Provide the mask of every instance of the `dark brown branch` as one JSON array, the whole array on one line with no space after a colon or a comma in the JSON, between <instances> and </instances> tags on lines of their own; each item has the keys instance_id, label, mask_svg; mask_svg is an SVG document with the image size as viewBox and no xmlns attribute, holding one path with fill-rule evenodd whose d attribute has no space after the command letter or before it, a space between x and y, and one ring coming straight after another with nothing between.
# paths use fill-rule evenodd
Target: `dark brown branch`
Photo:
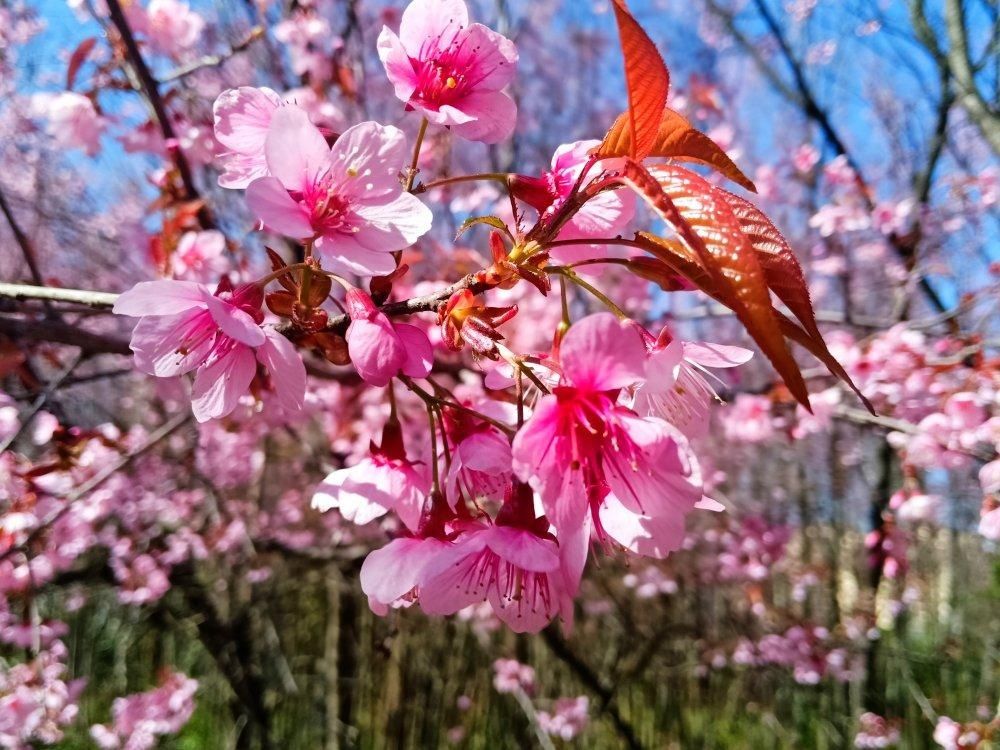
<instances>
[{"instance_id":1,"label":"dark brown branch","mask_svg":"<svg viewBox=\"0 0 1000 750\"><path fill-rule=\"evenodd\" d=\"M10 227L15 240L19 247L27 265L33 282L39 286L46 286L40 269L34 248L29 239L20 226L2 190L0 190L0 210L4 215ZM46 301L45 305L47 314L51 316L53 312L51 305Z\"/></svg>"},{"instance_id":2,"label":"dark brown branch","mask_svg":"<svg viewBox=\"0 0 1000 750\"><path fill-rule=\"evenodd\" d=\"M189 162L177 143L178 139L157 82L144 59L120 4L119 0L106 0L110 18L122 40L129 63L134 70L140 85L154 113L164 140L173 145L168 149L181 180L187 201L200 199L200 194L195 184L191 167ZM199 219L206 228L215 227L215 222L207 208L203 207L199 212Z\"/></svg>"},{"instance_id":3,"label":"dark brown branch","mask_svg":"<svg viewBox=\"0 0 1000 750\"><path fill-rule=\"evenodd\" d=\"M73 324L57 320L35 320L5 315L0 315L0 333L18 341L49 342L63 344L76 347L87 355L104 354L116 354L127 355L131 354L128 342L113 336L108 336L87 331Z\"/></svg>"},{"instance_id":4,"label":"dark brown branch","mask_svg":"<svg viewBox=\"0 0 1000 750\"><path fill-rule=\"evenodd\" d=\"M578 656L554 626L550 626L542 631L543 639L550 651L572 671L584 685L600 699L599 709L608 715L626 747L632 750L643 750L643 746L639 740L631 723L622 716L614 699L613 691L588 664Z\"/></svg>"}]
</instances>

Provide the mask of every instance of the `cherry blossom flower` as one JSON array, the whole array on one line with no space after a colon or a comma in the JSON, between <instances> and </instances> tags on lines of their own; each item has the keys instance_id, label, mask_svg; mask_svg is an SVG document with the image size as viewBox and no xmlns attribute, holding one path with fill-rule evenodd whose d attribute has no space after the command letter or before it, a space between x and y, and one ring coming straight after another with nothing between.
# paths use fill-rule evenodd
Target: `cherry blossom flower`
<instances>
[{"instance_id":1,"label":"cherry blossom flower","mask_svg":"<svg viewBox=\"0 0 1000 750\"><path fill-rule=\"evenodd\" d=\"M224 235L216 229L196 232L192 231L184 233L170 257L170 268L175 278L198 281L204 280L208 277L218 277L228 271L230 264L225 255L226 244Z\"/></svg>"},{"instance_id":2,"label":"cherry blossom flower","mask_svg":"<svg viewBox=\"0 0 1000 750\"><path fill-rule=\"evenodd\" d=\"M708 380L709 368L731 368L746 363L753 355L752 351L740 347L709 343L684 342L674 337L666 327L652 345L645 366L645 378L636 391L633 405L637 412L662 417L690 437L700 437L708 431L710 405L719 398Z\"/></svg>"},{"instance_id":3,"label":"cherry blossom flower","mask_svg":"<svg viewBox=\"0 0 1000 750\"><path fill-rule=\"evenodd\" d=\"M115 699L112 708L112 725L93 725L90 730L92 739L103 750L151 750L157 746L159 737L179 732L191 717L194 711L194 696L198 687L197 681L179 673L173 673L166 676L158 687L150 691Z\"/></svg>"},{"instance_id":4,"label":"cherry blossom flower","mask_svg":"<svg viewBox=\"0 0 1000 750\"><path fill-rule=\"evenodd\" d=\"M105 132L108 122L97 110L91 98L72 91L66 91L57 93L41 93L33 95L30 104L32 115L46 119L46 131L62 147L71 149L76 148L82 149L88 156L95 156L100 150L100 137Z\"/></svg>"},{"instance_id":5,"label":"cherry blossom flower","mask_svg":"<svg viewBox=\"0 0 1000 750\"><path fill-rule=\"evenodd\" d=\"M494 660L493 666L494 670L494 687L500 694L509 694L520 690L529 695L534 693L536 685L536 674L533 668L514 659L501 659Z\"/></svg>"},{"instance_id":6,"label":"cherry blossom flower","mask_svg":"<svg viewBox=\"0 0 1000 750\"><path fill-rule=\"evenodd\" d=\"M618 391L643 379L645 366L645 347L633 324L621 323L608 313L591 315L573 326L562 341L559 353L562 370L561 383L539 402L530 419L516 435L513 445L515 475L538 489L545 511L561 536L580 529L590 507L596 508L610 491L627 510L644 516L657 517L687 513L701 498L701 476L684 438L664 420L651 417L643 418L617 403ZM599 515L593 519L599 536L604 536Z\"/></svg>"},{"instance_id":7,"label":"cherry blossom flower","mask_svg":"<svg viewBox=\"0 0 1000 750\"><path fill-rule=\"evenodd\" d=\"M128 6L128 18L135 31L140 34L155 51L174 57L179 57L191 49L197 44L206 25L203 17L191 8L189 4L180 0L151 0L145 8L139 3L133 3Z\"/></svg>"},{"instance_id":8,"label":"cherry blossom flower","mask_svg":"<svg viewBox=\"0 0 1000 750\"><path fill-rule=\"evenodd\" d=\"M601 143L596 140L585 140L565 144L556 149L551 162L551 170L536 178L519 175L515 178L512 188L517 196L543 213L554 213L563 205L572 192L585 168L590 166L592 175L604 170L614 168L616 160L603 160L592 164L589 152ZM590 240L600 238L612 238L620 234L631 220L635 211L635 194L629 190L604 191L587 202L561 227L558 240ZM583 242L579 245L552 247L551 256L561 262L572 262L603 255L601 246Z\"/></svg>"},{"instance_id":9,"label":"cherry blossom flower","mask_svg":"<svg viewBox=\"0 0 1000 750\"><path fill-rule=\"evenodd\" d=\"M568 600L559 546L548 532L548 522L544 517L534 518L533 492L525 485L518 483L510 486L494 524L485 525L477 521L462 525L449 550L432 561L424 572L419 597L421 608L429 614L452 614L468 606L485 600L489 602L495 614L515 632L537 632L546 626ZM571 585L574 592L579 579Z\"/></svg>"},{"instance_id":10,"label":"cherry blossom flower","mask_svg":"<svg viewBox=\"0 0 1000 750\"><path fill-rule=\"evenodd\" d=\"M587 696L581 696L574 698L560 698L555 701L551 711L537 711L538 724L547 734L558 737L565 741L570 741L579 735L586 727L589 721L589 700Z\"/></svg>"},{"instance_id":11,"label":"cherry blossom flower","mask_svg":"<svg viewBox=\"0 0 1000 750\"><path fill-rule=\"evenodd\" d=\"M312 507L324 512L336 507L343 517L356 524L363 525L393 510L410 530L417 531L425 499L430 491L430 480L418 464L407 459L399 423L390 420L383 430L381 447L372 443L369 455L353 466L334 471L320 484L312 498Z\"/></svg>"},{"instance_id":12,"label":"cherry blossom flower","mask_svg":"<svg viewBox=\"0 0 1000 750\"><path fill-rule=\"evenodd\" d=\"M399 129L367 121L347 129L331 147L301 108L288 104L273 113L264 148L269 176L256 178L247 189L247 203L267 228L298 240L312 242L324 265L334 271L371 275L391 273L397 267L391 253L406 248L431 228L432 212L415 197L403 191L398 176L406 158L405 138Z\"/></svg>"},{"instance_id":13,"label":"cherry blossom flower","mask_svg":"<svg viewBox=\"0 0 1000 750\"><path fill-rule=\"evenodd\" d=\"M378 52L397 97L411 109L416 109L432 123L450 128L459 136L468 140L496 143L508 138L514 130L517 112L514 101L501 91L514 77L517 55L515 47L510 40L480 24L470 24L468 10L463 0L413 0L403 12L398 35L385 26L378 37Z\"/></svg>"},{"instance_id":14,"label":"cherry blossom flower","mask_svg":"<svg viewBox=\"0 0 1000 750\"><path fill-rule=\"evenodd\" d=\"M393 322L376 307L369 296L357 289L352 289L347 293L346 304L351 320L346 336L349 354L354 365L362 379L372 385L380 387L387 385L392 378L400 373L416 378L422 378L428 375L433 364L433 354L430 341L422 330L413 325Z\"/></svg>"},{"instance_id":15,"label":"cherry blossom flower","mask_svg":"<svg viewBox=\"0 0 1000 750\"><path fill-rule=\"evenodd\" d=\"M217 181L222 188L242 189L258 178L268 175L265 148L266 137L274 114L282 104L280 96L269 88L240 87L223 91L214 102L213 107L215 138L226 150L217 155L223 172Z\"/></svg>"},{"instance_id":16,"label":"cherry blossom flower","mask_svg":"<svg viewBox=\"0 0 1000 750\"><path fill-rule=\"evenodd\" d=\"M294 346L273 329L261 327L263 292L257 285L248 284L235 288L222 282L214 294L200 283L182 281L141 282L118 297L113 309L115 313L141 318L133 333L131 343L137 367L142 371L158 377L172 377L196 370L191 401L198 422L229 415L249 388L261 364L267 373L280 406L291 413L302 407L306 382L304 366Z\"/></svg>"}]
</instances>

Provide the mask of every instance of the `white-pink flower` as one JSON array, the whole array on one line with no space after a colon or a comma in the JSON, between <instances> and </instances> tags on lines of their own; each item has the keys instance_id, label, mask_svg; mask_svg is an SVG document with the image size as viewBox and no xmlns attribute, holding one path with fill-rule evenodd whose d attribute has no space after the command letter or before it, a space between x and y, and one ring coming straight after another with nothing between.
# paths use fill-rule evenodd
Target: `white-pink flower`
<instances>
[{"instance_id":1,"label":"white-pink flower","mask_svg":"<svg viewBox=\"0 0 1000 750\"><path fill-rule=\"evenodd\" d=\"M181 237L176 248L170 257L170 266L175 278L197 281L203 281L210 277L217 278L229 270L230 264L225 255L226 244L224 235L217 230L187 231Z\"/></svg>"},{"instance_id":2,"label":"white-pink flower","mask_svg":"<svg viewBox=\"0 0 1000 750\"><path fill-rule=\"evenodd\" d=\"M226 150L217 155L223 171L218 180L220 187L235 189L243 189L256 179L268 175L265 153L265 142L273 115L282 104L280 96L269 88L241 87L224 91L218 96L213 105L215 138Z\"/></svg>"},{"instance_id":3,"label":"white-pink flower","mask_svg":"<svg viewBox=\"0 0 1000 750\"><path fill-rule=\"evenodd\" d=\"M413 0L403 12L398 36L385 26L378 37L378 52L397 97L436 125L449 127L462 138L494 144L509 137L516 124L516 104L502 90L513 78L518 55L514 45L510 40L480 24L470 24L467 5L461 0Z\"/></svg>"},{"instance_id":4,"label":"white-pink flower","mask_svg":"<svg viewBox=\"0 0 1000 750\"><path fill-rule=\"evenodd\" d=\"M91 98L72 91L66 91L58 93L40 93L33 96L30 103L33 116L44 118L46 122L46 131L60 145L66 148L80 148L89 156L95 156L100 150L100 138L107 126L107 120L98 113Z\"/></svg>"},{"instance_id":5,"label":"white-pink flower","mask_svg":"<svg viewBox=\"0 0 1000 750\"><path fill-rule=\"evenodd\" d=\"M320 484L312 498L312 507L324 512L337 507L343 517L356 524L363 525L393 510L410 530L417 531L425 499L430 491L430 480L417 464L407 458L398 423L390 423L384 428L381 447L372 445L370 454L354 466L334 471Z\"/></svg>"},{"instance_id":6,"label":"white-pink flower","mask_svg":"<svg viewBox=\"0 0 1000 750\"><path fill-rule=\"evenodd\" d=\"M664 329L657 340L652 346L646 362L645 377L635 394L634 407L638 413L662 417L690 437L699 437L707 433L710 406L718 397L708 380L710 369L736 367L750 360L753 352L741 347L710 343L685 342L671 336L668 329Z\"/></svg>"},{"instance_id":7,"label":"white-pink flower","mask_svg":"<svg viewBox=\"0 0 1000 750\"><path fill-rule=\"evenodd\" d=\"M415 197L403 191L398 177L407 157L404 134L398 129L368 121L351 127L338 138L332 148L301 108L288 104L274 112L265 141L264 152L269 176L258 178L247 187L247 203L267 228L303 242L312 242L324 265L331 270L365 275L388 274L396 268L392 252L406 248L431 228L432 212Z\"/></svg>"}]
</instances>

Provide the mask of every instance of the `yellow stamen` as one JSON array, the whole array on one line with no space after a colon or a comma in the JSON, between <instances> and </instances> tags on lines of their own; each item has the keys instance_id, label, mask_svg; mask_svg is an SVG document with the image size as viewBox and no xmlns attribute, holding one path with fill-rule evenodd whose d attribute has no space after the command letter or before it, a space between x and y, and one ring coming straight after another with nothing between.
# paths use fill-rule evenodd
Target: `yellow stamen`
<instances>
[{"instance_id":1,"label":"yellow stamen","mask_svg":"<svg viewBox=\"0 0 1000 750\"><path fill-rule=\"evenodd\" d=\"M458 84L456 79L450 75L446 80L445 84L446 88L451 89L456 88Z\"/></svg>"}]
</instances>

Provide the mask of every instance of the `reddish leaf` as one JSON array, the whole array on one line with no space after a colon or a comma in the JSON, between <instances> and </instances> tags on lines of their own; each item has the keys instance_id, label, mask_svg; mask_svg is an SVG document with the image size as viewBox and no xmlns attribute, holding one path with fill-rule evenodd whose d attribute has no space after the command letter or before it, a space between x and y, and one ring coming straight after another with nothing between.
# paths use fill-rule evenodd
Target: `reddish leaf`
<instances>
[{"instance_id":1,"label":"reddish leaf","mask_svg":"<svg viewBox=\"0 0 1000 750\"><path fill-rule=\"evenodd\" d=\"M79 44L71 55L68 64L66 82L66 88L71 91L74 86L76 77L80 68L94 48L98 40L96 37L88 37Z\"/></svg>"},{"instance_id":2,"label":"reddish leaf","mask_svg":"<svg viewBox=\"0 0 1000 750\"><path fill-rule=\"evenodd\" d=\"M680 291L690 291L696 288L687 278L665 262L656 258L644 257L637 257L626 260L625 264L632 273L655 284L665 291L669 292Z\"/></svg>"},{"instance_id":3,"label":"reddish leaf","mask_svg":"<svg viewBox=\"0 0 1000 750\"><path fill-rule=\"evenodd\" d=\"M718 188L716 192L726 201L736 216L744 233L756 252L758 260L766 276L768 286L802 324L808 334L821 341L822 336L817 325L805 277L797 258L786 240L765 214L747 200Z\"/></svg>"},{"instance_id":4,"label":"reddish leaf","mask_svg":"<svg viewBox=\"0 0 1000 750\"><path fill-rule=\"evenodd\" d=\"M673 229L693 254L688 258L707 272L707 277L691 278L694 283L714 290L722 302L732 309L773 365L797 400L809 409L808 392L798 366L787 347L772 305L765 275L747 238L742 232L737 218L726 202L716 195L712 186L700 176L680 167L664 166L647 171L634 162L628 162L624 177Z\"/></svg>"},{"instance_id":5,"label":"reddish leaf","mask_svg":"<svg viewBox=\"0 0 1000 750\"><path fill-rule=\"evenodd\" d=\"M792 320L780 312L776 312L781 329L784 335L805 348L824 364L832 374L839 378L853 390L871 414L876 415L876 411L870 402L853 381L847 372L831 353L822 338L812 336Z\"/></svg>"},{"instance_id":6,"label":"reddish leaf","mask_svg":"<svg viewBox=\"0 0 1000 750\"><path fill-rule=\"evenodd\" d=\"M680 114L668 108L663 111L656 136L647 156L670 158L681 161L688 161L707 165L751 192L756 192L755 185L711 138L696 129ZM628 113L623 113L616 120L597 150L597 155L604 157L629 156L632 150L632 139Z\"/></svg>"},{"instance_id":7,"label":"reddish leaf","mask_svg":"<svg viewBox=\"0 0 1000 750\"><path fill-rule=\"evenodd\" d=\"M669 72L654 43L630 13L624 0L613 0L612 5L618 26L620 42L624 58L625 78L629 106L627 114L631 148L628 155L637 160L643 159L649 152L655 141L662 113L665 107L669 86Z\"/></svg>"}]
</instances>

